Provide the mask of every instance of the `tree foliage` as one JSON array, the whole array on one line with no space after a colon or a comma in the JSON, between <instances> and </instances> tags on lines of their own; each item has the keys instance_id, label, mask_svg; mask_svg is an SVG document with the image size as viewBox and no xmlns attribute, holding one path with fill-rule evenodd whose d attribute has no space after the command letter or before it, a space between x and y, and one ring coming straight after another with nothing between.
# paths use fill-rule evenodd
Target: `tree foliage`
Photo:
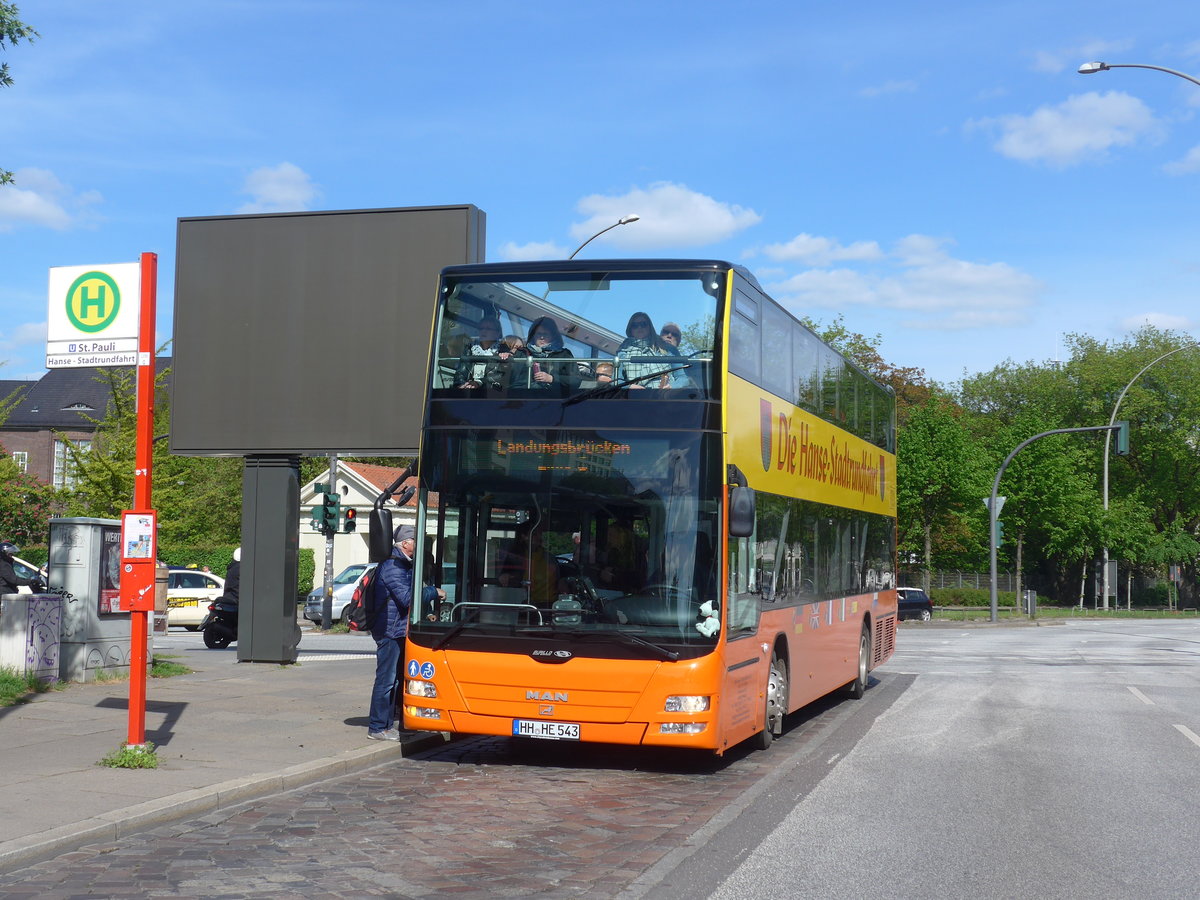
<instances>
[{"instance_id":1,"label":"tree foliage","mask_svg":"<svg viewBox=\"0 0 1200 900\"><path fill-rule=\"evenodd\" d=\"M0 0L0 52L23 41L33 41L39 34L19 19L19 10L16 4ZM13 81L10 75L7 62L0 62L0 87L12 86ZM11 172L0 170L0 185L12 182L13 176Z\"/></svg>"}]
</instances>

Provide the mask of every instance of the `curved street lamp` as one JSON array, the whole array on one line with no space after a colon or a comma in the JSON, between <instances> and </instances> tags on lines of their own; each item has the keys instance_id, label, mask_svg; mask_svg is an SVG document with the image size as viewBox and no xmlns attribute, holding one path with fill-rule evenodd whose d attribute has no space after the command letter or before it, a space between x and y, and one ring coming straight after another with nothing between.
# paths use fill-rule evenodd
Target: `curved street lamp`
<instances>
[{"instance_id":1,"label":"curved street lamp","mask_svg":"<svg viewBox=\"0 0 1200 900\"><path fill-rule=\"evenodd\" d=\"M1200 79L1179 71L1164 67L1146 64L1110 64L1105 62L1095 61L1082 64L1076 71L1080 74L1093 74L1115 68L1123 67L1142 68L1165 72L1185 79L1200 86Z\"/></svg>"},{"instance_id":2,"label":"curved street lamp","mask_svg":"<svg viewBox=\"0 0 1200 900\"><path fill-rule=\"evenodd\" d=\"M1118 410L1124 398L1133 385L1145 372L1156 364L1182 350L1200 347L1198 343L1188 343L1157 357L1137 372L1118 396L1109 422L1109 429L1105 436L1105 442L1103 464L1103 508L1106 513L1109 508L1109 464L1112 427L1116 422ZM1108 609L1108 593L1109 587L1108 564L1109 558L1107 545L1102 550L1102 603L1104 609ZM1131 604L1131 599L1127 597L1127 605Z\"/></svg>"},{"instance_id":3,"label":"curved street lamp","mask_svg":"<svg viewBox=\"0 0 1200 900\"><path fill-rule=\"evenodd\" d=\"M572 259L590 242L601 235L619 226L638 221L641 217L636 214L629 214L622 217L616 222L597 232L590 237L576 248L567 259Z\"/></svg>"},{"instance_id":4,"label":"curved street lamp","mask_svg":"<svg viewBox=\"0 0 1200 900\"><path fill-rule=\"evenodd\" d=\"M1080 74L1093 74L1115 68L1142 68L1164 72L1181 78L1200 86L1200 79L1182 72L1165 67L1147 64L1110 64L1099 60L1082 64L1076 71ZM1110 419L1110 427L1115 422L1118 409L1127 392L1141 375L1153 365L1181 350L1199 345L1189 344L1167 353L1154 360L1136 374L1119 396ZM1106 512L1109 507L1108 489L1109 475L1109 453L1112 431L1106 433L1103 472L1103 506ZM1108 609L1108 548L1104 547L1102 553L1102 601L1104 609Z\"/></svg>"}]
</instances>

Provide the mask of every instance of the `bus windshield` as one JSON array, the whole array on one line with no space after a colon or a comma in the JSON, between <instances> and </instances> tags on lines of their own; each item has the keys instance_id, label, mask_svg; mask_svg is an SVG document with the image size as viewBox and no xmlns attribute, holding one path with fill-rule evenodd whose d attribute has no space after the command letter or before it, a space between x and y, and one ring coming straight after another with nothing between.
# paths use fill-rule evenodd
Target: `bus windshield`
<instances>
[{"instance_id":1,"label":"bus windshield","mask_svg":"<svg viewBox=\"0 0 1200 900\"><path fill-rule=\"evenodd\" d=\"M710 395L717 301L725 287L725 272L695 270L687 272L574 272L540 276L535 280L505 280L449 275L443 280L432 376L432 398L573 397L583 399L627 396L642 389L685 399L700 399Z\"/></svg>"},{"instance_id":2,"label":"bus windshield","mask_svg":"<svg viewBox=\"0 0 1200 900\"><path fill-rule=\"evenodd\" d=\"M712 651L720 632L721 612L718 599L720 460L719 435L691 432L482 429L430 432L423 447L424 565L426 582L440 582L447 600L413 609L411 639L428 646L529 653L529 642L559 641L572 655L656 659L673 659Z\"/></svg>"}]
</instances>

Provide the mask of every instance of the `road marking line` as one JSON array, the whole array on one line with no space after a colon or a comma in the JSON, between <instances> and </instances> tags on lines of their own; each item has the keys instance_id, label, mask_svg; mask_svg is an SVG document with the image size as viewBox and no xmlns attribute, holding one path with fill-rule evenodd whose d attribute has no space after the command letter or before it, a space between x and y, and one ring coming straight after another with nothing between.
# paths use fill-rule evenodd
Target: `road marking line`
<instances>
[{"instance_id":1,"label":"road marking line","mask_svg":"<svg viewBox=\"0 0 1200 900\"><path fill-rule=\"evenodd\" d=\"M1184 725L1174 724L1173 727L1175 728L1197 746L1200 747L1200 735L1197 735Z\"/></svg>"},{"instance_id":2,"label":"road marking line","mask_svg":"<svg viewBox=\"0 0 1200 900\"><path fill-rule=\"evenodd\" d=\"M1136 697L1144 703L1148 705L1156 705L1154 701L1149 698L1136 688L1131 686L1127 686L1127 689Z\"/></svg>"}]
</instances>

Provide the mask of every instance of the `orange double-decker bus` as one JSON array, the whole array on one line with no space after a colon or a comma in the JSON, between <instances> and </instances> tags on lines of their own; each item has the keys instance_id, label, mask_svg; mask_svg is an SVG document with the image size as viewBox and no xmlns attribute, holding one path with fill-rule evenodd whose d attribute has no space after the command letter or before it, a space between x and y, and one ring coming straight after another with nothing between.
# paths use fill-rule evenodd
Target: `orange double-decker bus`
<instances>
[{"instance_id":1,"label":"orange double-decker bus","mask_svg":"<svg viewBox=\"0 0 1200 900\"><path fill-rule=\"evenodd\" d=\"M588 260L454 266L441 273L419 461L417 578L445 589L443 602L412 605L403 688L404 727L458 733L724 750L751 737L764 749L781 730L784 715L837 689L861 698L871 670L892 655L896 624L894 397L765 294L749 271L725 262L705 260Z\"/></svg>"}]
</instances>

